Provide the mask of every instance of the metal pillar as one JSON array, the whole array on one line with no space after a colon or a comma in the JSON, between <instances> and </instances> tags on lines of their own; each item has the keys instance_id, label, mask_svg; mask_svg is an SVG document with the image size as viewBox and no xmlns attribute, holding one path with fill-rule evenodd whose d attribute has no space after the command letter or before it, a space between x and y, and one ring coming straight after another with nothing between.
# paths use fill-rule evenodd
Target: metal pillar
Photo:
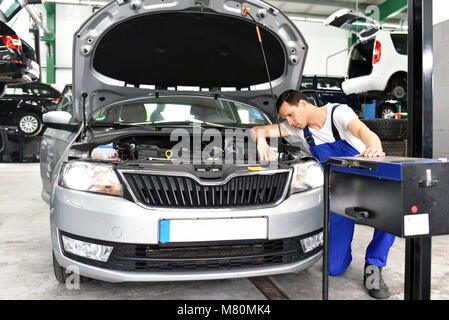
<instances>
[{"instance_id":1,"label":"metal pillar","mask_svg":"<svg viewBox=\"0 0 449 320\"><path fill-rule=\"evenodd\" d=\"M433 68L433 36L432 13L432 1L424 0L408 0L408 88L408 156L413 157L433 158L433 90L432 86ZM431 237L417 237L406 239L404 298L408 300L429 300L431 284Z\"/></svg>"},{"instance_id":2,"label":"metal pillar","mask_svg":"<svg viewBox=\"0 0 449 320\"><path fill-rule=\"evenodd\" d=\"M29 30L33 33L35 50L36 58L36 60L39 65L39 82L42 82L41 62L40 51L40 33L39 26L35 23L33 23L33 27Z\"/></svg>"},{"instance_id":3,"label":"metal pillar","mask_svg":"<svg viewBox=\"0 0 449 320\"><path fill-rule=\"evenodd\" d=\"M46 10L47 18L47 27L50 32L45 34L41 39L46 42L47 46L46 73L46 83L55 83L55 69L56 59L55 55L56 45L55 41L56 23L56 3L46 2L45 1L44 6Z\"/></svg>"},{"instance_id":4,"label":"metal pillar","mask_svg":"<svg viewBox=\"0 0 449 320\"><path fill-rule=\"evenodd\" d=\"M328 273L329 267L329 234L330 212L329 195L330 171L331 163L327 162L324 168L324 203L323 226L323 254L322 277L322 300L328 300L328 295L329 277Z\"/></svg>"}]
</instances>

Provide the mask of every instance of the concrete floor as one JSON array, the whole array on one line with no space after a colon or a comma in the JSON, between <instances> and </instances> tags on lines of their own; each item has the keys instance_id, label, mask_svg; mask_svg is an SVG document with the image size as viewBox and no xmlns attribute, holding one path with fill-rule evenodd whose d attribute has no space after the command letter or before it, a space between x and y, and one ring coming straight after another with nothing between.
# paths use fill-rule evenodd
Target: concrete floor
<instances>
[{"instance_id":1,"label":"concrete floor","mask_svg":"<svg viewBox=\"0 0 449 320\"><path fill-rule=\"evenodd\" d=\"M38 163L0 163L0 299L156 299L161 300L196 299L219 300L223 299L236 300L264 300L265 298L247 278L241 279L188 282L133 283L112 284L93 280L87 284L82 283L79 289L70 290L55 280L52 269L48 206L40 199L41 183ZM372 298L363 290L362 275L365 249L370 240L373 230L368 227L357 225L353 243L353 263L343 275L330 278L329 298L344 300L368 300ZM294 274L288 274L272 276L273 281L278 284L291 299L300 300L321 299L321 261L307 270ZM449 236L433 237L432 246L432 299L449 299L449 263L447 259ZM390 252L388 265L383 272L385 280L393 293L391 300L403 299L404 273L404 240L397 238Z\"/></svg>"}]
</instances>

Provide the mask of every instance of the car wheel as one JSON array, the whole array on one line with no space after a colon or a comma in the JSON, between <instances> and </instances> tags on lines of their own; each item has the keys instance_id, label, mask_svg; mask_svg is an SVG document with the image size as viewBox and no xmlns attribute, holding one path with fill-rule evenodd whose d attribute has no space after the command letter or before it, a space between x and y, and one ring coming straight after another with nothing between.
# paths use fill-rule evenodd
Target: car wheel
<instances>
[{"instance_id":1,"label":"car wheel","mask_svg":"<svg viewBox=\"0 0 449 320\"><path fill-rule=\"evenodd\" d=\"M32 113L26 113L21 115L20 115L17 122L17 127L20 133L21 133L26 136L34 136L38 134L41 130L42 128L42 122L38 116L36 114Z\"/></svg>"},{"instance_id":2,"label":"car wheel","mask_svg":"<svg viewBox=\"0 0 449 320\"><path fill-rule=\"evenodd\" d=\"M73 272L66 272L67 270L59 264L53 252L53 267L55 278L56 278L58 282L63 283L65 284L67 279ZM93 279L84 276L80 276L80 282L83 283L88 282Z\"/></svg>"},{"instance_id":3,"label":"car wheel","mask_svg":"<svg viewBox=\"0 0 449 320\"><path fill-rule=\"evenodd\" d=\"M387 119L391 117L388 116L393 113L396 113L396 107L394 104L390 104L384 103L380 105L378 112L378 117L381 118Z\"/></svg>"},{"instance_id":4,"label":"car wheel","mask_svg":"<svg viewBox=\"0 0 449 320\"><path fill-rule=\"evenodd\" d=\"M391 93L394 99L401 100L405 98L406 96L406 85L405 85L401 82L394 82L392 86L392 88Z\"/></svg>"}]
</instances>

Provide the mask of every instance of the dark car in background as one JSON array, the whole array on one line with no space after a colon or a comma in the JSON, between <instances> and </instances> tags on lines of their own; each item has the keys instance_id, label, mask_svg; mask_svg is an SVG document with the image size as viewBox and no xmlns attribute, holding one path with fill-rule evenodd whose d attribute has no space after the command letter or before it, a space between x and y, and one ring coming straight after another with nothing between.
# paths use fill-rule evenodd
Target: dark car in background
<instances>
[{"instance_id":1,"label":"dark car in background","mask_svg":"<svg viewBox=\"0 0 449 320\"><path fill-rule=\"evenodd\" d=\"M55 110L58 101L61 95L59 91L47 84L35 82L32 83L8 85L3 96L0 100L0 127L16 127L20 133L26 136L34 136L39 134L42 130L42 114L46 112Z\"/></svg>"},{"instance_id":2,"label":"dark car in background","mask_svg":"<svg viewBox=\"0 0 449 320\"><path fill-rule=\"evenodd\" d=\"M335 103L346 104L352 108L357 114L361 114L362 108L359 99L355 96L349 96L344 93L342 89L342 82L344 81L344 77L340 77L322 76L312 75L314 76L303 76L300 86L300 91L307 89L314 90L318 96L319 100L322 105L329 103Z\"/></svg>"},{"instance_id":3,"label":"dark car in background","mask_svg":"<svg viewBox=\"0 0 449 320\"><path fill-rule=\"evenodd\" d=\"M325 104L319 99L318 95L317 90L309 89L304 89L300 90L300 92L305 95L311 104L315 106L322 106Z\"/></svg>"},{"instance_id":4,"label":"dark car in background","mask_svg":"<svg viewBox=\"0 0 449 320\"><path fill-rule=\"evenodd\" d=\"M4 93L6 85L10 84L27 83L35 81L39 79L40 73L39 65L36 61L36 55L34 49L24 41L7 25L3 22L0 21L0 96Z\"/></svg>"}]
</instances>

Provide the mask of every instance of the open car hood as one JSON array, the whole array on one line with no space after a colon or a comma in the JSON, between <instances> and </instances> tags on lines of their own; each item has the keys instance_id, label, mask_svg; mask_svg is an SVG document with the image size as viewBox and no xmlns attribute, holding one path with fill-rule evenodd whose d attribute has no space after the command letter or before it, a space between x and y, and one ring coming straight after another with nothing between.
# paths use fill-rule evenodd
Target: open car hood
<instances>
[{"instance_id":1,"label":"open car hood","mask_svg":"<svg viewBox=\"0 0 449 320\"><path fill-rule=\"evenodd\" d=\"M73 56L73 92L75 116L82 121L83 103L86 117L103 107L118 101L142 96L173 93L180 94L214 95L240 101L258 107L274 118L275 114L264 58L258 38L255 21L259 24L260 31L275 98L285 90L299 87L308 47L303 37L292 21L276 8L262 1L200 0L165 1L143 0L117 0L110 3L91 16L74 35ZM246 5L248 14L243 15Z\"/></svg>"}]
</instances>

